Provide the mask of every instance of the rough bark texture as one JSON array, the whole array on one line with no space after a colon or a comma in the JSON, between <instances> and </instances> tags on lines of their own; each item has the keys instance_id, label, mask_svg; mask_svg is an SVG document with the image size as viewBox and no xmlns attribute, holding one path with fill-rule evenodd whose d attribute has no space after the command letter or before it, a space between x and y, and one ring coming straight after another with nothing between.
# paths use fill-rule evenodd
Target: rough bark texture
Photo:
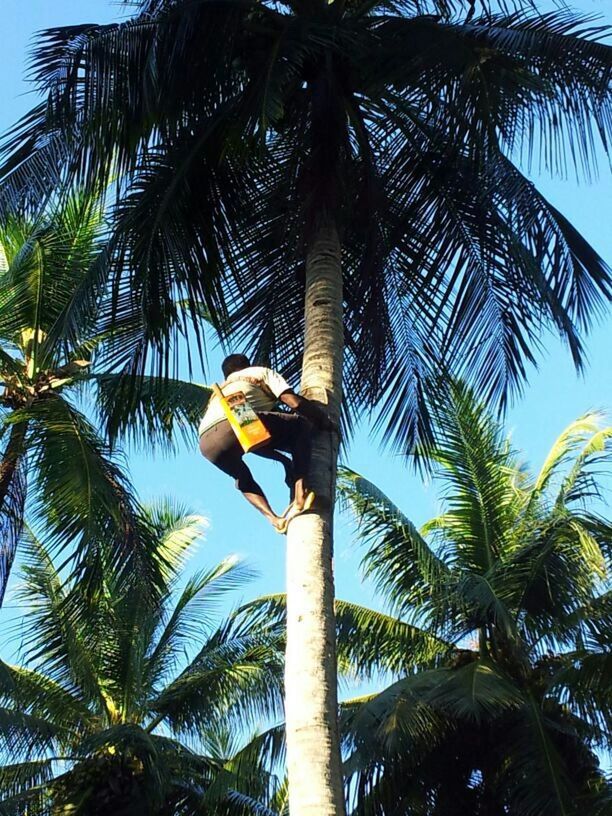
<instances>
[{"instance_id":1,"label":"rough bark texture","mask_svg":"<svg viewBox=\"0 0 612 816\"><path fill-rule=\"evenodd\" d=\"M317 495L316 511L297 518L290 524L287 543L287 643L285 676L286 698L285 703L290 816L341 816L345 813L337 720L337 691L332 551L333 512L338 444L337 434L323 432L318 434L314 444L310 483ZM343 344L342 283L339 239L334 227L323 227L318 230L307 259L306 272L305 337L301 391L304 396L326 404L331 417L338 419L341 401Z\"/></svg>"}]
</instances>

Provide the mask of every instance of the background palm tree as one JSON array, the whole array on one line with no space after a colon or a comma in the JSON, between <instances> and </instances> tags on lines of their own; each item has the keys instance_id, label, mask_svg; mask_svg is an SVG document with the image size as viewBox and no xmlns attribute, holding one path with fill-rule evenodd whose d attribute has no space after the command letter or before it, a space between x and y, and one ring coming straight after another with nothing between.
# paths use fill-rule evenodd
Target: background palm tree
<instances>
[{"instance_id":1,"label":"background palm tree","mask_svg":"<svg viewBox=\"0 0 612 816\"><path fill-rule=\"evenodd\" d=\"M227 756L227 732L245 735L250 724L279 712L283 657L272 641L246 632L226 620L215 624L219 602L232 590L243 585L250 572L233 557L184 579L183 566L202 532L202 519L166 502L146 511L141 521L148 532L149 559L162 565L163 584L126 586L103 556L103 578L94 597L76 580L63 581L42 543L30 532L26 539L27 556L20 596L25 608L22 633L23 665L0 664L1 725L0 810L1 814L168 814L209 814L216 816L271 813L251 793L271 796L270 777L260 768ZM146 599L152 593L159 599L153 611ZM253 790L238 787L248 780Z\"/></svg>"},{"instance_id":2,"label":"background palm tree","mask_svg":"<svg viewBox=\"0 0 612 816\"><path fill-rule=\"evenodd\" d=\"M105 288L109 272L109 255L100 197L81 194L56 201L39 218L9 217L0 225L0 380L0 436L4 444L0 466L0 516L2 539L0 554L0 604L3 596L22 527L28 482L34 482L33 506L44 516L49 534L59 543L76 542L77 554L111 539L110 526L116 529L115 565L121 565L126 576L138 576L140 566L145 567L133 518L136 503L117 459L112 459L110 447L119 438L170 444L180 432L191 431L207 400L208 390L197 385L146 377L136 398L128 396L121 377L108 370L130 346L136 326L126 322L117 326L111 317ZM102 435L83 411L96 412ZM126 540L125 526L133 529L132 541Z\"/></svg>"},{"instance_id":3,"label":"background palm tree","mask_svg":"<svg viewBox=\"0 0 612 816\"><path fill-rule=\"evenodd\" d=\"M588 414L569 426L557 440L537 476L528 472L500 426L467 390L457 387L438 413L440 438L433 457L443 496L443 512L419 530L373 485L351 471L342 472L342 492L359 516L359 535L368 547L363 566L395 613L389 616L352 604L338 604L339 653L343 666L365 678L384 673L396 679L383 691L346 704L342 721L347 749L347 783L355 814L434 815L457 813L559 816L581 812L604 812L612 796L594 750L611 748L612 700L610 688L612 524L601 516L601 490L610 471L612 428L602 426L598 415Z\"/></svg>"},{"instance_id":4,"label":"background palm tree","mask_svg":"<svg viewBox=\"0 0 612 816\"><path fill-rule=\"evenodd\" d=\"M143 315L141 339L125 360L125 372L142 375L152 347L162 367L170 366L172 339L185 325L175 303L186 298L199 337L197 307L203 303L219 329L227 326L227 305L233 310L234 336L293 377L302 366L302 391L339 416L344 386L345 419L377 405L381 421L402 448L432 440L430 373L440 358L484 395L503 400L533 360L542 324L552 325L567 342L578 366L582 359L580 333L610 293L610 274L605 264L511 161L525 149L540 148L542 161L556 171L569 160L590 168L596 139L609 140L611 49L597 41L605 32L566 11L542 15L518 0L497 5L484 0L371 2L367 0L248 2L229 0L141 0L134 19L112 26L87 25L51 30L42 36L33 71L45 99L12 133L2 174L2 206L36 205L54 183L72 176L95 184L115 176L120 194L114 212L114 253L119 260L115 317ZM292 814L341 814L343 803L337 734L331 536L337 437L322 434L315 446L311 479L321 500L317 510L291 523L288 553L287 729Z\"/></svg>"},{"instance_id":5,"label":"background palm tree","mask_svg":"<svg viewBox=\"0 0 612 816\"><path fill-rule=\"evenodd\" d=\"M91 355L99 341L96 323L102 283L108 267L102 236L102 216L99 198L77 195L37 220L9 216L0 227L0 283L0 374L3 390L0 402L1 431L4 447L0 469L0 509L3 530L2 553L0 560L0 599L4 592L22 526L28 480L35 483L37 506L47 519L50 537L65 543L80 537L84 548L110 531L108 526L132 527L133 499L118 466L110 458L108 447L74 402L91 364ZM140 549L136 539L133 548L118 547L116 552L129 570Z\"/></svg>"}]
</instances>

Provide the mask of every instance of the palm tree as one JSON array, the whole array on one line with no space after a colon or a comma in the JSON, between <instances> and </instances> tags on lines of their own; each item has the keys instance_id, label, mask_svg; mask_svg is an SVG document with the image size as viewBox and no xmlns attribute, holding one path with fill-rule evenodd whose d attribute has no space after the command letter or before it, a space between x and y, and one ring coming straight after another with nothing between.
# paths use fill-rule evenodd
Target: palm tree
<instances>
[{"instance_id":1,"label":"palm tree","mask_svg":"<svg viewBox=\"0 0 612 816\"><path fill-rule=\"evenodd\" d=\"M62 179L99 184L113 177L118 193L114 214L116 320L142 314L142 340L124 360L124 372L142 375L152 346L162 369L170 367L174 336L185 328L175 303L186 300L199 338L198 308L203 306L220 329L227 328L230 309L235 338L293 378L302 369L301 391L348 421L377 405L380 422L401 448L431 443L430 376L439 359L483 394L503 401L534 360L541 326L550 325L565 339L578 366L582 360L581 333L610 294L610 271L593 250L513 163L512 158L539 148L542 162L555 172L572 160L589 171L597 139L609 144L611 48L599 42L605 31L565 10L543 14L519 0L309 0L139 0L134 17L118 25L57 28L42 34L32 70L45 100L18 125L5 146L0 208L33 207ZM311 480L320 500L315 511L292 522L288 540L288 637L286 671L286 712L292 816L338 816L344 810L336 718L332 552L333 505L338 438L322 433L315 443Z\"/></svg>"},{"instance_id":2,"label":"palm tree","mask_svg":"<svg viewBox=\"0 0 612 816\"><path fill-rule=\"evenodd\" d=\"M441 437L433 455L443 494L443 512L418 530L376 487L353 471L342 472L341 490L359 517L359 536L367 545L364 568L393 609L390 616L349 603L337 605L341 665L365 678L384 673L393 681L383 692L346 703L343 724L347 748L347 783L355 814L446 816L453 813L560 816L580 812L604 812L611 795L594 750L611 750L612 700L609 683L612 611L609 574L612 551L612 524L600 515L604 469L610 465L612 433L593 413L578 419L559 436L537 476L528 472L501 428L465 388L458 388L437 414Z\"/></svg>"},{"instance_id":3,"label":"palm tree","mask_svg":"<svg viewBox=\"0 0 612 816\"><path fill-rule=\"evenodd\" d=\"M6 218L0 229L1 260L0 269L0 378L4 389L0 400L1 433L4 445L0 467L0 509L3 529L2 554L0 561L0 600L3 596L23 522L27 483L34 475L38 504L45 510L52 534L63 541L82 536L95 539L111 518L129 525L132 502L128 487L94 427L74 405L74 396L90 365L96 318L95 305L99 297L105 265L100 204L94 197L79 196L39 219ZM92 513L91 500L95 494L99 512Z\"/></svg>"},{"instance_id":4,"label":"palm tree","mask_svg":"<svg viewBox=\"0 0 612 816\"><path fill-rule=\"evenodd\" d=\"M30 497L44 513L51 532L62 543L77 542L77 555L101 540L110 543L109 523L116 527L115 564L122 564L126 576L137 573L142 554L133 517L135 501L117 460L112 458L109 445L119 438L133 437L170 442L178 432L192 426L207 399L207 390L198 386L150 377L144 382L137 399L127 400L122 377L103 368L131 342L134 324L113 325L105 292L109 269L109 255L100 198L83 194L56 202L37 220L9 216L0 227L0 384L4 387L0 400L0 436L4 444L0 466L0 515L2 538L0 554L0 600L1 604L22 527L28 482L34 482L35 491ZM103 438L78 405L88 393L95 401L99 423L106 431ZM135 534L130 544L125 537L126 524ZM96 358L102 363L101 373L91 370Z\"/></svg>"},{"instance_id":5,"label":"palm tree","mask_svg":"<svg viewBox=\"0 0 612 816\"><path fill-rule=\"evenodd\" d=\"M77 580L63 581L44 546L31 531L27 536L21 598L24 605L21 665L0 664L0 757L0 812L6 816L56 814L109 814L242 816L273 813L238 785L253 779L253 768L227 757L227 732L246 735L250 723L279 711L283 656L272 641L246 633L227 620L214 624L220 602L249 577L249 571L231 556L216 566L185 577L182 569L202 531L202 519L166 501L144 512L143 524L148 530L149 558L163 565L163 584L125 586L108 560L103 562L104 576L98 594L90 595ZM257 792L267 793L264 773L255 780ZM150 591L159 599L153 611L146 598Z\"/></svg>"}]
</instances>

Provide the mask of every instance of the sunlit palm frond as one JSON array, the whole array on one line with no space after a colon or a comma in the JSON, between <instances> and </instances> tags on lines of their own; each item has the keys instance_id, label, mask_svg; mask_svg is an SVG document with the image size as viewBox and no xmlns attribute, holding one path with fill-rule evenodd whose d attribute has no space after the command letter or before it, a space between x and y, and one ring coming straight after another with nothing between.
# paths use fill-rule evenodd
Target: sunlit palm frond
<instances>
[{"instance_id":1,"label":"sunlit palm frond","mask_svg":"<svg viewBox=\"0 0 612 816\"><path fill-rule=\"evenodd\" d=\"M233 622L216 630L186 668L150 703L157 720L167 722L174 730L190 732L197 729L205 717L220 716L242 722L258 722L260 717L277 716L281 703L282 669L282 656L275 644L259 633L235 633Z\"/></svg>"},{"instance_id":2,"label":"sunlit palm frond","mask_svg":"<svg viewBox=\"0 0 612 816\"><path fill-rule=\"evenodd\" d=\"M440 582L448 572L448 567L421 536L414 526L388 498L371 483L358 474L344 468L339 477L339 491L352 506L359 523L359 534L363 540L372 544L364 561L366 573L373 576L378 587L400 611L406 610L414 600L420 600L426 606L429 586ZM384 561L386 570L378 570Z\"/></svg>"},{"instance_id":3,"label":"sunlit palm frond","mask_svg":"<svg viewBox=\"0 0 612 816\"><path fill-rule=\"evenodd\" d=\"M79 192L64 197L46 212L33 219L10 217L2 225L2 242L9 247L9 265L4 277L4 292L0 318L2 336L16 340L27 330L32 339L25 351L36 367L47 368L61 360L61 355L70 355L87 336L95 322L97 301L107 267L104 263L102 208L99 196ZM76 322L75 303L85 290L88 296L88 310L79 310Z\"/></svg>"},{"instance_id":4,"label":"sunlit palm frond","mask_svg":"<svg viewBox=\"0 0 612 816\"><path fill-rule=\"evenodd\" d=\"M154 541L153 548L162 565L167 597L175 589L180 576L188 560L192 555L207 526L207 519L200 515L192 513L187 506L175 499L166 497L142 508L143 515L146 519Z\"/></svg>"},{"instance_id":5,"label":"sunlit palm frond","mask_svg":"<svg viewBox=\"0 0 612 816\"><path fill-rule=\"evenodd\" d=\"M335 606L336 614L339 671L355 672L359 677L368 677L381 672L389 672L396 676L429 664L452 652L453 646L440 638L388 615L352 603L337 601Z\"/></svg>"},{"instance_id":6,"label":"sunlit palm frond","mask_svg":"<svg viewBox=\"0 0 612 816\"><path fill-rule=\"evenodd\" d=\"M446 495L444 533L448 541L452 541L456 558L463 560L466 567L485 573L497 559L503 560L511 546L508 535L525 501L516 487L516 459L508 441L504 439L501 425L491 416L482 402L462 384L452 383L447 388L441 384L434 415L439 432L431 457L435 466L439 467L439 477Z\"/></svg>"},{"instance_id":7,"label":"sunlit palm frond","mask_svg":"<svg viewBox=\"0 0 612 816\"><path fill-rule=\"evenodd\" d=\"M59 544L65 546L67 542L74 542L75 549L72 558L76 569L84 568L89 557L93 558L89 565L94 569L96 553L102 544L107 548L107 566L126 580L144 581L148 589L155 587L160 568L151 557L144 530L136 517L137 504L118 461L111 458L108 448L86 417L64 400L53 398L34 404L28 414L34 430L32 455L35 462L39 513L46 519L49 535Z\"/></svg>"},{"instance_id":8,"label":"sunlit palm frond","mask_svg":"<svg viewBox=\"0 0 612 816\"><path fill-rule=\"evenodd\" d=\"M568 506L577 505L583 507L594 500L604 500L604 495L598 484L598 477L603 475L609 462L612 449L612 426L603 427L600 425L590 436L574 460L572 467L563 480L556 501L557 506Z\"/></svg>"},{"instance_id":9,"label":"sunlit palm frond","mask_svg":"<svg viewBox=\"0 0 612 816\"><path fill-rule=\"evenodd\" d=\"M35 674L29 678L31 683L45 683L45 675L50 679L48 704L52 705L53 683L57 693L61 695L61 689L80 689L81 700L78 696L69 709L67 697L64 708L66 713L76 705L81 704L79 718L83 716L82 704L93 706L95 710L104 710L104 699L96 669L96 658L90 649L91 641L87 631L91 626L93 613L80 598L71 599L70 588L65 585L41 541L30 532L25 542L24 579L19 589L19 599L32 610L24 624L21 648L29 665L36 667L36 671L44 674L40 679ZM28 675L19 677L15 685L18 692L20 685L28 689Z\"/></svg>"},{"instance_id":10,"label":"sunlit palm frond","mask_svg":"<svg viewBox=\"0 0 612 816\"><path fill-rule=\"evenodd\" d=\"M536 498L547 489L550 481L560 469L567 465L568 461L576 459L576 455L582 450L588 455L590 442L597 443L599 431L603 431L601 424L602 416L598 413L591 412L571 423L556 440L546 458L535 481L533 494Z\"/></svg>"},{"instance_id":11,"label":"sunlit palm frond","mask_svg":"<svg viewBox=\"0 0 612 816\"><path fill-rule=\"evenodd\" d=\"M165 675L179 665L189 645L194 642L196 635L200 638L210 631L213 618L218 612L218 603L224 598L225 594L243 586L252 576L252 572L233 557L229 557L211 570L203 570L190 577L172 609L168 611L167 619L160 624L160 630L156 632L152 648L146 659L146 671L151 683Z\"/></svg>"}]
</instances>

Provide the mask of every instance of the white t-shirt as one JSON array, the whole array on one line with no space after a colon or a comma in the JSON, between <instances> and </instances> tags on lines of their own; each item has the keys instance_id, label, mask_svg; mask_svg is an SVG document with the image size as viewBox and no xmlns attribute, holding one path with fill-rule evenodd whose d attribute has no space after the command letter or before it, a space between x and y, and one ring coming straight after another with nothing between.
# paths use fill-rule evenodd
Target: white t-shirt
<instances>
[{"instance_id":1,"label":"white t-shirt","mask_svg":"<svg viewBox=\"0 0 612 816\"><path fill-rule=\"evenodd\" d=\"M268 368L261 366L251 366L236 372L232 373L221 386L224 395L229 396L241 391L253 409L257 412L273 410L281 394L292 389L280 374ZM207 409L199 425L199 436L226 418L218 399L212 394Z\"/></svg>"}]
</instances>

